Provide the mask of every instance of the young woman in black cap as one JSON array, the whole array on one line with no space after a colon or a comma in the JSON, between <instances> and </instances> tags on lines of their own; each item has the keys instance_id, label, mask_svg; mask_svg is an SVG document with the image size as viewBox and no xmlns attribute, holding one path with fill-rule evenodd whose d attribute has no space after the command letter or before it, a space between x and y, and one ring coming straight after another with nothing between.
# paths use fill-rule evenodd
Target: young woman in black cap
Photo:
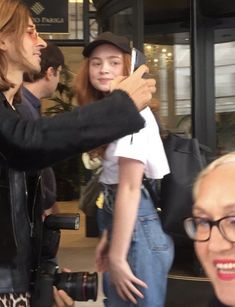
<instances>
[{"instance_id":1,"label":"young woman in black cap","mask_svg":"<svg viewBox=\"0 0 235 307\"><path fill-rule=\"evenodd\" d=\"M140 307L163 307L165 301L167 277L173 258L173 244L171 238L163 232L159 218L148 193L142 185L143 176L154 179L161 178L169 172L168 165L161 140L157 123L151 110L147 107L141 113L146 123L145 127L139 132L122 138L107 145L102 154L102 170L100 178L104 188L104 200L103 215L106 231L97 249L97 254L96 258L98 269L102 271L107 270L110 274L110 286L108 290L106 306L111 307L130 307L134 304ZM82 105L97 98L105 97L109 90L110 83L116 77L130 74L130 55L131 51L128 39L109 32L104 32L85 48L83 52L85 59L78 74L77 86L78 90L78 102Z\"/></svg>"}]
</instances>

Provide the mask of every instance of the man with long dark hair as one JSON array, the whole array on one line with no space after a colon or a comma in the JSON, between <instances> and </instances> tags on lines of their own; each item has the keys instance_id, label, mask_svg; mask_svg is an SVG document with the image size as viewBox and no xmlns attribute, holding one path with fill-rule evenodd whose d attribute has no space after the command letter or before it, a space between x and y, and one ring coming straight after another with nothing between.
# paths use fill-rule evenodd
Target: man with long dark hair
<instances>
[{"instance_id":1,"label":"man with long dark hair","mask_svg":"<svg viewBox=\"0 0 235 307\"><path fill-rule=\"evenodd\" d=\"M114 82L113 88L120 89L115 91L100 102L96 102L92 105L50 118L40 119L36 121L21 119L15 108L15 103L20 100L20 89L22 84L24 72L40 72L41 50L46 47L46 43L39 37L31 18L28 10L20 0L0 0L0 183L1 214L0 219L0 301L3 306L9 306L9 302L23 306L30 306L30 288L33 266L37 261L34 256L32 242L36 241L41 223L42 212L36 201L37 190L35 190L35 201L28 207L26 206L28 194L25 183L25 172L42 168L80 152L85 151L111 141L122 136L139 130L144 126L144 122L134 105L132 100L141 101L139 108L143 107L151 97L155 89L155 80L142 80L141 76L148 69L144 66L129 79ZM70 306L74 303L67 297L63 298L56 296L56 306Z\"/></svg>"}]
</instances>

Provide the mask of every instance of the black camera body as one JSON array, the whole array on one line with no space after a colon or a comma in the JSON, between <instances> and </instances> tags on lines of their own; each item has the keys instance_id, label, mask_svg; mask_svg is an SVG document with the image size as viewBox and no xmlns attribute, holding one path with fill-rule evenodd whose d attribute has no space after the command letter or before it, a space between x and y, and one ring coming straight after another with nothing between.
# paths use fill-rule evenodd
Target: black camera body
<instances>
[{"instance_id":1,"label":"black camera body","mask_svg":"<svg viewBox=\"0 0 235 307\"><path fill-rule=\"evenodd\" d=\"M74 301L87 301L91 299L95 301L97 299L98 277L98 273L78 272L59 272L59 268L55 260L59 245L60 237L60 229L79 229L79 215L58 214L60 215L50 215L45 218L43 226L43 237L42 241L40 262L36 270L33 285L31 304L32 307L52 307L54 299L53 292L53 285L58 289L63 289Z\"/></svg>"}]
</instances>

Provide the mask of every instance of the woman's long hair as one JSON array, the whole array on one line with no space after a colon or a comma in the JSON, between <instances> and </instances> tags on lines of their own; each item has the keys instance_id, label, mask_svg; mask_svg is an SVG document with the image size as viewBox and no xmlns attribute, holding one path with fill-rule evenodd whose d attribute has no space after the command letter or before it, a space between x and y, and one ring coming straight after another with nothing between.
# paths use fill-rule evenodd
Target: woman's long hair
<instances>
[{"instance_id":1,"label":"woman's long hair","mask_svg":"<svg viewBox=\"0 0 235 307\"><path fill-rule=\"evenodd\" d=\"M27 7L19 0L0 0L0 39L8 36L12 37L12 39L15 45L15 49L18 53L20 58L21 57L24 59L23 54L22 38L27 28L30 16L30 13ZM8 66L6 56L4 50L0 49L0 91L7 91L11 87L15 87L6 77Z\"/></svg>"},{"instance_id":2,"label":"woman's long hair","mask_svg":"<svg viewBox=\"0 0 235 307\"><path fill-rule=\"evenodd\" d=\"M104 97L104 93L94 88L90 82L89 73L89 59L85 58L81 64L75 83L76 96L78 105L82 106L84 105L100 99ZM130 67L131 59L130 55L126 53L123 53L124 68L123 75L128 76L130 71Z\"/></svg>"},{"instance_id":3,"label":"woman's long hair","mask_svg":"<svg viewBox=\"0 0 235 307\"><path fill-rule=\"evenodd\" d=\"M81 64L75 83L76 96L78 105L83 106L90 103L94 101L96 101L104 97L105 95L104 93L98 90L93 87L90 81L89 74L89 59L85 58ZM127 77L130 73L131 57L128 53L123 53L123 57L124 69L123 74ZM94 157L102 158L107 147L107 145L103 145L89 152Z\"/></svg>"}]
</instances>

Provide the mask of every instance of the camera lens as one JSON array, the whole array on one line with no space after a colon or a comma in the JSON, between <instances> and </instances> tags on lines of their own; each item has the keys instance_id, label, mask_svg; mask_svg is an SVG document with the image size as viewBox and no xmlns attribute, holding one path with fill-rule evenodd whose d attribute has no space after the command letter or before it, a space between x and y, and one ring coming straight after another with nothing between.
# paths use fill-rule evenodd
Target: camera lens
<instances>
[{"instance_id":1,"label":"camera lens","mask_svg":"<svg viewBox=\"0 0 235 307\"><path fill-rule=\"evenodd\" d=\"M56 274L55 278L55 282L54 285L58 288L56 289L61 289L65 291L73 300L78 301L86 301L91 300L96 301L97 297L98 281L98 275L95 271L95 273L83 272L73 272L71 273L64 272Z\"/></svg>"}]
</instances>

